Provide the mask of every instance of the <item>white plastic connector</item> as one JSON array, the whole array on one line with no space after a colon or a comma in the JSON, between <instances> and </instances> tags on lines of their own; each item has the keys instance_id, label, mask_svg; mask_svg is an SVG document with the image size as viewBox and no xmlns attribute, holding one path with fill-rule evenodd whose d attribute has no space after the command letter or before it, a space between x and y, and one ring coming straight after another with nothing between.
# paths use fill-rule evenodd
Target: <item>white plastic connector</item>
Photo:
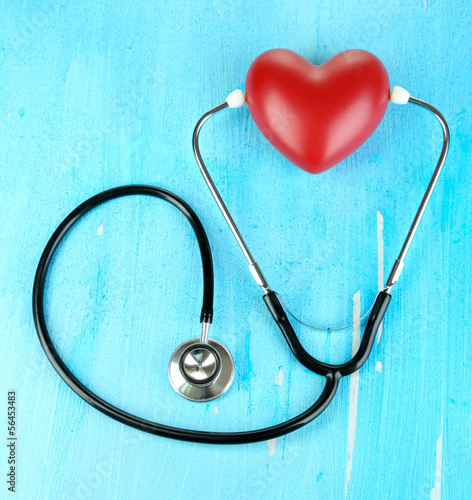
<instances>
[{"instance_id":1,"label":"white plastic connector","mask_svg":"<svg viewBox=\"0 0 472 500\"><path fill-rule=\"evenodd\" d=\"M395 104L407 104L410 97L410 93L406 90L403 88L399 86L394 86L390 95L390 101Z\"/></svg>"},{"instance_id":2,"label":"white plastic connector","mask_svg":"<svg viewBox=\"0 0 472 500\"><path fill-rule=\"evenodd\" d=\"M246 99L244 94L241 89L236 89L227 96L226 101L227 102L229 107L231 108L235 108L243 106L246 102Z\"/></svg>"}]
</instances>

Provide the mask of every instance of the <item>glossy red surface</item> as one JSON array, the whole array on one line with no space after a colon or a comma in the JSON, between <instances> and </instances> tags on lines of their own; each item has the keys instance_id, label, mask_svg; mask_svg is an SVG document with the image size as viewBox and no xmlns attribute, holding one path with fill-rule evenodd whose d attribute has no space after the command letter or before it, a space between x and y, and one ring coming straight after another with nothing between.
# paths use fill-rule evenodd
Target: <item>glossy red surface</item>
<instances>
[{"instance_id":1,"label":"glossy red surface","mask_svg":"<svg viewBox=\"0 0 472 500\"><path fill-rule=\"evenodd\" d=\"M341 52L320 66L313 64L295 52L285 49L274 49L263 53L254 60L248 71L245 89L248 107L252 117L263 134L276 149L290 161L307 172L320 173L339 163L363 144L375 130L384 116L389 101L389 78L385 67L377 57L366 51L354 49Z\"/></svg>"}]
</instances>

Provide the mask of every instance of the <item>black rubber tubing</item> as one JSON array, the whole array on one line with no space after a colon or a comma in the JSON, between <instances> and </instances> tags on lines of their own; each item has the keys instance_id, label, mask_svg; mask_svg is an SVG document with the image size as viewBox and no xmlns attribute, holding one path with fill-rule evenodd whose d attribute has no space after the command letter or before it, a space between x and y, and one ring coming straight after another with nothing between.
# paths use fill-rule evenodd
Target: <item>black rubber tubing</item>
<instances>
[{"instance_id":1,"label":"black rubber tubing","mask_svg":"<svg viewBox=\"0 0 472 500\"><path fill-rule=\"evenodd\" d=\"M168 191L151 186L141 185L128 185L104 191L81 204L64 220L53 234L46 246L40 259L35 277L33 291L33 310L34 322L41 345L48 359L61 378L72 390L93 407L108 416L124 424L148 433L178 440L212 444L237 444L257 442L276 438L299 429L312 421L324 411L334 397L341 378L356 371L365 363L372 349L377 330L387 309L391 296L383 291L378 295L367 324L358 352L350 361L341 365L331 365L320 362L307 353L298 339L275 293L271 291L263 296L265 302L297 360L310 370L325 377L326 382L322 393L313 405L304 412L289 420L273 426L257 430L238 432L211 432L177 428L146 420L121 410L102 399L82 384L65 365L55 348L46 325L43 299L45 282L49 266L57 247L73 225L92 209L105 202L119 197L131 195L150 195L164 200L175 206L186 216L195 232L201 253L204 279L204 296L201 317L201 321L211 322L213 311L213 299L214 283L211 251L206 234L200 221L191 208L181 199Z\"/></svg>"}]
</instances>

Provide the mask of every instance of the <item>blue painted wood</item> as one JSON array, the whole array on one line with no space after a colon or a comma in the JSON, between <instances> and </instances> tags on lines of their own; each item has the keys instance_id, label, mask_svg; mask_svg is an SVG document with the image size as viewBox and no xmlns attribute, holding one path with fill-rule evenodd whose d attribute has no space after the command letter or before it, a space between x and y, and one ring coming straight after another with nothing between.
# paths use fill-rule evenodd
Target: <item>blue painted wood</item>
<instances>
[{"instance_id":1,"label":"blue painted wood","mask_svg":"<svg viewBox=\"0 0 472 500\"><path fill-rule=\"evenodd\" d=\"M19 456L17 498L169 499L203 495L209 498L470 498L472 464L470 293L470 252L471 14L466 1L368 2L215 2L76 2L1 2L0 91L1 290L0 383L1 415L6 413L6 391L13 389L18 393ZM169 189L187 200L203 220L214 252L216 283L215 335L229 347L237 364L233 387L223 398L209 404L192 404L177 397L167 380L167 361L176 345L197 333L202 281L198 253L192 232L180 214L158 200L133 198L113 201L90 214L70 233L54 260L47 286L47 317L55 341L73 372L97 393L126 410L165 423L205 430L245 430L274 424L302 412L319 394L323 381L295 363L264 306L241 255L195 165L190 142L195 121L236 87L243 87L247 67L260 52L275 47L287 47L318 63L351 46L370 50L384 61L392 81L437 106L449 121L452 139L450 155L408 259L384 323L382 338L357 379L343 381L333 404L315 423L272 444L218 447L175 442L131 430L91 409L61 382L41 352L32 321L31 292L34 272L43 247L56 226L77 204L106 188L129 183L148 183ZM367 310L376 293L378 280L378 211L383 217L385 277L389 272L440 153L440 132L434 118L414 107L391 107L372 139L342 164L315 178L291 166L261 136L245 108L216 116L202 133L202 152L225 200L269 282L301 317L332 328L352 320L354 295L360 290L361 311ZM319 334L296 326L311 352L334 363L346 359L351 351L352 331ZM1 497L9 498L6 486L6 417L2 417Z\"/></svg>"}]
</instances>

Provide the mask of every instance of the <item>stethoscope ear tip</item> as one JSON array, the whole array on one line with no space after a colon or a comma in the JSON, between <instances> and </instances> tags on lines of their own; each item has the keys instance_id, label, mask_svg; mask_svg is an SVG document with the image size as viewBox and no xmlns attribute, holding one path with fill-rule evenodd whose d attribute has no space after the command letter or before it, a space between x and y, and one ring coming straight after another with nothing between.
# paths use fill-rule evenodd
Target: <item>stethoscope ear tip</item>
<instances>
[{"instance_id":1,"label":"stethoscope ear tip","mask_svg":"<svg viewBox=\"0 0 472 500\"><path fill-rule=\"evenodd\" d=\"M246 98L242 90L240 89L236 89L227 96L226 101L229 107L231 108L235 108L243 106L246 102Z\"/></svg>"},{"instance_id":2,"label":"stethoscope ear tip","mask_svg":"<svg viewBox=\"0 0 472 500\"><path fill-rule=\"evenodd\" d=\"M406 90L403 88L399 86L394 86L391 92L390 97L390 101L394 104L398 104L403 105L408 103L410 97L410 93Z\"/></svg>"}]
</instances>

